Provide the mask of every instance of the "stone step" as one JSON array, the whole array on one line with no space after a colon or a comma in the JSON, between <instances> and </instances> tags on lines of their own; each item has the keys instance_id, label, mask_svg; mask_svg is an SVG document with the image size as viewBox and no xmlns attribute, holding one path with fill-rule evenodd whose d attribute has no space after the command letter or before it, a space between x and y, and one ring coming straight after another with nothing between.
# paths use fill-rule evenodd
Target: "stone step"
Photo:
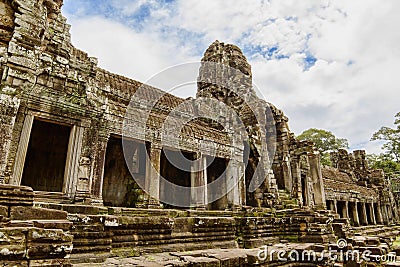
<instances>
[{"instance_id":1,"label":"stone step","mask_svg":"<svg viewBox=\"0 0 400 267\"><path fill-rule=\"evenodd\" d=\"M34 195L33 189L29 187L25 186L17 186L5 184L0 184L0 206L31 206L33 205Z\"/></svg>"}]
</instances>

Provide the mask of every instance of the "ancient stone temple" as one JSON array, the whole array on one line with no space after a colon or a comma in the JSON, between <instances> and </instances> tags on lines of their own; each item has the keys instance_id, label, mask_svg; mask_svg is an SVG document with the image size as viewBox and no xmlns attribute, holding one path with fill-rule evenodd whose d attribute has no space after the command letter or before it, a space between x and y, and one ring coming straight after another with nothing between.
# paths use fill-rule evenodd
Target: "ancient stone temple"
<instances>
[{"instance_id":1,"label":"ancient stone temple","mask_svg":"<svg viewBox=\"0 0 400 267\"><path fill-rule=\"evenodd\" d=\"M369 170L365 157L365 151L358 150L353 152L352 154L348 154L346 150L340 150L331 155L334 168L324 167L322 171L325 187L327 208L336 212L343 218L349 218L352 225L359 226L359 225L386 224L395 222L398 218L398 210L396 207L396 202L391 187L390 182L381 170Z\"/></svg>"},{"instance_id":2,"label":"ancient stone temple","mask_svg":"<svg viewBox=\"0 0 400 267\"><path fill-rule=\"evenodd\" d=\"M293 249L322 251L333 246L338 238L363 249L370 247L377 253L393 253L392 243L399 233L397 226L398 214L389 182L382 172L368 170L363 152L359 151L349 155L344 150L333 156L333 168L321 168L320 157L310 142L298 142L288 127L288 118L274 106L259 97L252 85L251 65L237 46L216 41L206 50L200 64L195 98L183 99L165 92L166 88L157 88L106 71L97 66L97 60L71 45L68 23L60 12L63 0L0 0L0 266L68 266L85 262L94 263L104 262L111 257L131 257L132 264L145 267L146 257L150 252L159 266L270 266L289 266L275 257L259 258L259 247L267 245L288 251ZM291 266L328 266L329 258L293 261ZM378 223L383 231L371 231Z\"/></svg>"}]
</instances>

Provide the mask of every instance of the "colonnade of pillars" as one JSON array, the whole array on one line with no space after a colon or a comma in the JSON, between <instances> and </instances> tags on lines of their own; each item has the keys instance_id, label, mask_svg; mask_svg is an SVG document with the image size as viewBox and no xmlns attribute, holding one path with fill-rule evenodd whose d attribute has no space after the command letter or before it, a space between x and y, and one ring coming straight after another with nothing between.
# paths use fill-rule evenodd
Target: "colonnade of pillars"
<instances>
[{"instance_id":1,"label":"colonnade of pillars","mask_svg":"<svg viewBox=\"0 0 400 267\"><path fill-rule=\"evenodd\" d=\"M393 211L390 205L386 204L384 205L377 202L366 202L352 201L330 200L326 200L327 208L339 214L340 218L345 218L349 219L351 224L355 226L368 225L383 224L387 224L391 223L395 219Z\"/></svg>"},{"instance_id":2,"label":"colonnade of pillars","mask_svg":"<svg viewBox=\"0 0 400 267\"><path fill-rule=\"evenodd\" d=\"M211 194L216 194L214 187L212 191L208 185L209 179L207 169L208 158L204 155L200 155L198 160L195 160L192 164L190 177L192 190L191 191L191 206L202 209L225 209L229 207L236 207L242 205L244 200L241 194L244 186L243 180L239 178L239 169L242 168L241 163L231 158L230 166L226 168L222 182L217 190L222 190L226 191L225 201L221 201L221 204L217 205L219 207L211 207ZM146 190L149 194L148 207L152 208L156 208L160 206L159 195L160 197L160 158L162 148L152 144L148 147L149 153L149 161L146 162L146 173L145 184Z\"/></svg>"}]
</instances>

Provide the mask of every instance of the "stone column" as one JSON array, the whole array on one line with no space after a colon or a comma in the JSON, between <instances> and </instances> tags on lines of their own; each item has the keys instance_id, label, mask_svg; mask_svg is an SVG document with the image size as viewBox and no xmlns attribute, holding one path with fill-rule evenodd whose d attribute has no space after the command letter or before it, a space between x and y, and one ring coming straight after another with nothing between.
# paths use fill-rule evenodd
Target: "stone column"
<instances>
[{"instance_id":1,"label":"stone column","mask_svg":"<svg viewBox=\"0 0 400 267\"><path fill-rule=\"evenodd\" d=\"M228 191L227 193L228 205L234 210L240 209L241 203L240 199L239 170L239 166L238 162L234 159L231 159L226 170L226 178L227 184L226 186Z\"/></svg>"},{"instance_id":2,"label":"stone column","mask_svg":"<svg viewBox=\"0 0 400 267\"><path fill-rule=\"evenodd\" d=\"M301 174L300 165L298 160L296 157L292 157L291 160L290 167L291 165L291 172L293 181L292 185L293 187L290 191L292 195L292 197L298 199L299 203L300 202L301 190Z\"/></svg>"},{"instance_id":3,"label":"stone column","mask_svg":"<svg viewBox=\"0 0 400 267\"><path fill-rule=\"evenodd\" d=\"M379 224L383 224L383 220L382 215L381 207L379 202L378 202L376 203L375 204L376 210L375 214L377 223Z\"/></svg>"},{"instance_id":4,"label":"stone column","mask_svg":"<svg viewBox=\"0 0 400 267\"><path fill-rule=\"evenodd\" d=\"M354 202L354 206L353 207L354 209L352 213L353 215L353 219L352 217L354 224L354 226L358 226L360 225L359 214L358 216L357 202Z\"/></svg>"},{"instance_id":5,"label":"stone column","mask_svg":"<svg viewBox=\"0 0 400 267\"><path fill-rule=\"evenodd\" d=\"M381 210L382 214L382 219L384 223L385 224L389 224L389 218L387 212L386 205L384 204L382 205L380 205Z\"/></svg>"},{"instance_id":6,"label":"stone column","mask_svg":"<svg viewBox=\"0 0 400 267\"><path fill-rule=\"evenodd\" d=\"M371 217L372 224L374 224L375 226L376 222L376 217L374 209L374 204L372 203L369 204Z\"/></svg>"},{"instance_id":7,"label":"stone column","mask_svg":"<svg viewBox=\"0 0 400 267\"><path fill-rule=\"evenodd\" d=\"M343 212L344 218L348 218L348 219L350 218L349 213L348 201L343 202L346 204L343 206Z\"/></svg>"},{"instance_id":8,"label":"stone column","mask_svg":"<svg viewBox=\"0 0 400 267\"><path fill-rule=\"evenodd\" d=\"M334 201L333 199L333 205L334 209L333 209L335 213L338 213L337 202L336 198Z\"/></svg>"},{"instance_id":9,"label":"stone column","mask_svg":"<svg viewBox=\"0 0 400 267\"><path fill-rule=\"evenodd\" d=\"M389 222L390 224L393 220L393 212L390 205L386 205L388 216Z\"/></svg>"},{"instance_id":10,"label":"stone column","mask_svg":"<svg viewBox=\"0 0 400 267\"><path fill-rule=\"evenodd\" d=\"M99 205L103 205L102 193L103 187L104 172L104 168L106 153L107 146L110 135L104 134L100 134L100 135L97 141L98 145L97 144L97 149L94 161L94 167L91 187L92 203Z\"/></svg>"},{"instance_id":11,"label":"stone column","mask_svg":"<svg viewBox=\"0 0 400 267\"><path fill-rule=\"evenodd\" d=\"M147 150L149 160L146 161L146 170L145 185L146 191L149 195L148 206L150 208L160 208L160 170L160 166L161 148L152 143L150 143Z\"/></svg>"},{"instance_id":12,"label":"stone column","mask_svg":"<svg viewBox=\"0 0 400 267\"><path fill-rule=\"evenodd\" d=\"M73 126L70 136L67 155L64 178L63 189L63 193L67 195L69 198L74 199L77 188L78 177L79 169L79 163L82 145L83 131L82 127L77 126Z\"/></svg>"},{"instance_id":13,"label":"stone column","mask_svg":"<svg viewBox=\"0 0 400 267\"><path fill-rule=\"evenodd\" d=\"M292 190L292 185L293 187L291 168L289 162L289 157L287 156L285 156L283 161L282 164L282 169L284 182L285 190L286 188L287 192L291 192Z\"/></svg>"},{"instance_id":14,"label":"stone column","mask_svg":"<svg viewBox=\"0 0 400 267\"><path fill-rule=\"evenodd\" d=\"M198 160L196 160L192 167L191 178L191 186L192 184L191 196L192 206L199 210L205 210L206 205L205 204L206 201L205 194L207 186L206 179L205 181L206 176L205 172L203 169L205 165L204 164L205 157L201 155L200 155Z\"/></svg>"},{"instance_id":15,"label":"stone column","mask_svg":"<svg viewBox=\"0 0 400 267\"><path fill-rule=\"evenodd\" d=\"M362 211L362 220L361 224L364 225L368 225L368 222L366 208L366 203L364 202L361 203Z\"/></svg>"},{"instance_id":16,"label":"stone column","mask_svg":"<svg viewBox=\"0 0 400 267\"><path fill-rule=\"evenodd\" d=\"M243 162L239 162L238 165L238 172L239 176L238 178L239 180L238 187L240 207L244 207L242 206L246 205L246 193L245 174L245 165ZM271 169L272 174L273 176L273 173Z\"/></svg>"},{"instance_id":17,"label":"stone column","mask_svg":"<svg viewBox=\"0 0 400 267\"><path fill-rule=\"evenodd\" d=\"M29 143L30 137L31 132L34 119L34 115L27 114L25 118L21 133L16 156L14 164L13 174L11 180L10 179L10 184L16 185L20 185L22 177L25 161Z\"/></svg>"},{"instance_id":18,"label":"stone column","mask_svg":"<svg viewBox=\"0 0 400 267\"><path fill-rule=\"evenodd\" d=\"M208 185L207 166L207 158L205 155L203 158L203 176L205 188L204 189L204 201L205 209L207 209L209 203L208 202L208 189L207 185Z\"/></svg>"},{"instance_id":19,"label":"stone column","mask_svg":"<svg viewBox=\"0 0 400 267\"><path fill-rule=\"evenodd\" d=\"M316 208L321 209L326 209L326 205L324 187L321 169L320 159L320 155L318 154L309 154L309 158L310 172L312 180L314 192L314 200Z\"/></svg>"},{"instance_id":20,"label":"stone column","mask_svg":"<svg viewBox=\"0 0 400 267\"><path fill-rule=\"evenodd\" d=\"M8 95L2 94L2 89L0 89L0 156L0 184L7 182L15 185L19 185L21 177L17 177L20 179L15 179L14 175L10 177L12 179L8 181L6 177L10 175L7 170L7 166L11 144L12 135L14 128L17 116L18 111L20 106L20 101L17 97L13 97ZM2 70L0 65L0 74L2 74ZM24 156L22 163L26 160ZM0 76L0 80L5 77ZM0 50L0 52L0 58L2 55ZM6 53L7 50L2 50ZM21 170L21 174L18 176L21 176L22 172ZM29 135L28 140L29 142Z\"/></svg>"}]
</instances>

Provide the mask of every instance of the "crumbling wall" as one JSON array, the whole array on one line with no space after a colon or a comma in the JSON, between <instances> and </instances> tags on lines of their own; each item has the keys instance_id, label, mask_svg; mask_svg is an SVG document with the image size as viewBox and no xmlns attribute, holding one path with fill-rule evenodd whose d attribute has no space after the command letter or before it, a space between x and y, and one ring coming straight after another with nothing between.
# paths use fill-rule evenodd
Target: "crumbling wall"
<instances>
[{"instance_id":1,"label":"crumbling wall","mask_svg":"<svg viewBox=\"0 0 400 267\"><path fill-rule=\"evenodd\" d=\"M362 150L357 150L352 153L348 153L345 149L341 149L336 152L331 152L331 160L333 167L324 166L322 170L325 185L326 199L329 201L331 208L336 209L335 204L339 201L346 202L352 207L357 206L351 213L355 213L351 216L352 223L356 225L361 224L388 223L392 222L398 218L397 205L395 201L390 182L381 170L375 170L369 169L365 156L367 154ZM341 214L345 217L353 214ZM367 204L367 208L363 207Z\"/></svg>"}]
</instances>

